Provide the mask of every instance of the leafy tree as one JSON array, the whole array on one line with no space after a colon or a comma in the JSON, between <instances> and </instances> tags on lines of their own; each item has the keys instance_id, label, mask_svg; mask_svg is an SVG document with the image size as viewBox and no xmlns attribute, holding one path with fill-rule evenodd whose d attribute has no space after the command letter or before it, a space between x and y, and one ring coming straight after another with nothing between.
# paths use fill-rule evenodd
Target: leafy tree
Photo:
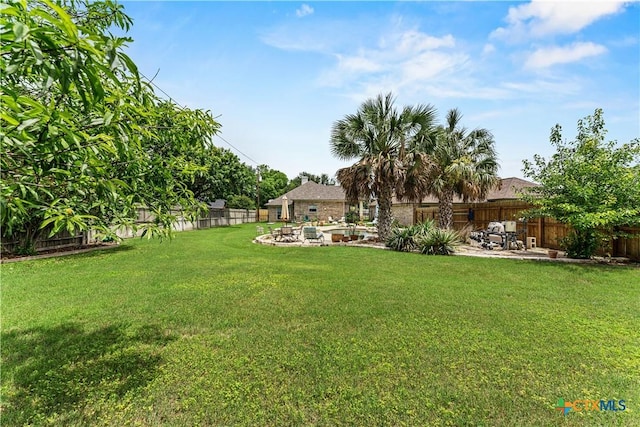
<instances>
[{"instance_id":1,"label":"leafy tree","mask_svg":"<svg viewBox=\"0 0 640 427\"><path fill-rule=\"evenodd\" d=\"M247 196L243 195L233 195L229 200L227 204L229 208L238 209L246 209L248 210L255 209L255 201L251 198Z\"/></svg>"},{"instance_id":2,"label":"leafy tree","mask_svg":"<svg viewBox=\"0 0 640 427\"><path fill-rule=\"evenodd\" d=\"M256 173L252 168L241 162L239 158L229 150L213 146L209 146L200 156L193 160L202 167L197 172L193 183L189 186L198 200L209 202L218 199L229 200L235 196L243 196L254 199L256 192Z\"/></svg>"},{"instance_id":3,"label":"leafy tree","mask_svg":"<svg viewBox=\"0 0 640 427\"><path fill-rule=\"evenodd\" d=\"M332 153L341 160L358 159L352 166L338 170L337 177L350 201L355 202L362 199L376 198L379 208L378 227L380 238L384 240L390 235L392 219L391 210L393 196L416 200L422 198L427 189L427 179L431 161L422 149L435 137L435 108L429 105L421 105L414 107L404 107L400 113L395 109L393 96L389 93L364 102L355 114L351 114L333 124L330 142Z\"/></svg>"},{"instance_id":4,"label":"leafy tree","mask_svg":"<svg viewBox=\"0 0 640 427\"><path fill-rule=\"evenodd\" d=\"M453 196L459 196L465 201L482 199L498 182L497 172L498 166L493 136L488 130L481 128L469 131L460 125L462 115L457 109L453 109L448 112L446 119L446 126L440 126L435 145L425 147L425 151L430 155L434 166L430 172L429 192L439 199L439 227L447 229L453 227Z\"/></svg>"},{"instance_id":5,"label":"leafy tree","mask_svg":"<svg viewBox=\"0 0 640 427\"><path fill-rule=\"evenodd\" d=\"M2 143L0 161L0 224L3 238L20 239L23 247L31 249L41 233L66 229L72 232L92 228L109 234L111 225L135 225L136 207L144 204L155 214L155 222L148 226L149 235L168 235L173 219L169 209L179 205L192 213L199 207L185 184L193 175L193 166L184 150L190 152L205 145L219 126L206 112L181 109L173 104L159 101L149 86L140 81L136 66L122 51L130 38L113 36L108 30L115 28L128 30L132 22L121 6L111 0L89 1L10 0L1 7L0 45L2 83L0 109L0 123Z\"/></svg>"},{"instance_id":6,"label":"leafy tree","mask_svg":"<svg viewBox=\"0 0 640 427\"><path fill-rule=\"evenodd\" d=\"M286 193L289 180L287 176L283 172L270 168L266 165L259 165L258 169L260 176L260 197L261 207L264 207L269 200L274 199Z\"/></svg>"},{"instance_id":7,"label":"leafy tree","mask_svg":"<svg viewBox=\"0 0 640 427\"><path fill-rule=\"evenodd\" d=\"M524 174L539 183L539 187L528 188L523 197L535 206L528 215L552 217L571 226L572 232L564 242L569 256L579 258L590 258L596 251L602 238L607 239L618 235L617 226L635 226L640 224L640 142L638 138L620 146L615 141L605 142L606 132L602 109L596 109L593 115L578 121L577 128L578 132L575 141L562 141L562 127L557 125L551 129L550 143L556 148L556 153L548 160L536 154L533 161L524 160Z\"/></svg>"},{"instance_id":8,"label":"leafy tree","mask_svg":"<svg viewBox=\"0 0 640 427\"><path fill-rule=\"evenodd\" d=\"M197 161L210 151L210 139L220 126L213 120L208 112L180 108L171 102L159 101L148 108L147 115L140 120L140 126L151 131L139 136L142 151L138 161L133 163L133 173L126 178L135 196L133 202L145 206L163 221L163 214L178 206L186 213L194 217L201 205L194 197L193 188L195 179L207 169ZM164 222L161 228L170 228L170 223ZM166 220L173 223L173 218L167 215Z\"/></svg>"}]
</instances>

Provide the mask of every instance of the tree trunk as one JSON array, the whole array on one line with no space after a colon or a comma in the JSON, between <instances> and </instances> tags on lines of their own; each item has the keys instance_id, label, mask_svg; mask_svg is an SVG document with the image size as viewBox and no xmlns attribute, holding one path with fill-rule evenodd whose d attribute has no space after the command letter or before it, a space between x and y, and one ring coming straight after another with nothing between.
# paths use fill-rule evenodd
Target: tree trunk
<instances>
[{"instance_id":1,"label":"tree trunk","mask_svg":"<svg viewBox=\"0 0 640 427\"><path fill-rule=\"evenodd\" d=\"M378 195L378 199L377 201L379 210L378 213L378 232L379 238L384 242L391 233L392 213L391 211L392 201L392 188L383 188Z\"/></svg>"},{"instance_id":2,"label":"tree trunk","mask_svg":"<svg viewBox=\"0 0 640 427\"><path fill-rule=\"evenodd\" d=\"M453 191L449 190L444 190L439 196L439 224L440 228L447 229L451 229L453 226Z\"/></svg>"}]
</instances>

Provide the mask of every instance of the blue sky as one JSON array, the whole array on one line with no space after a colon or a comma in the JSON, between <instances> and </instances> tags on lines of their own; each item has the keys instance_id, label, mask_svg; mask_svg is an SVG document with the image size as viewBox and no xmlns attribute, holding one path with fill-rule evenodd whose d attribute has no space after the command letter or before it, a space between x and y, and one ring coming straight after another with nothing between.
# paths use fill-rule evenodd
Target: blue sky
<instances>
[{"instance_id":1,"label":"blue sky","mask_svg":"<svg viewBox=\"0 0 640 427\"><path fill-rule=\"evenodd\" d=\"M363 101L380 93L393 92L398 106L424 104L436 106L441 122L449 109L456 107L464 113L463 123L467 128L483 127L493 131L501 165L500 176L522 176L522 160L553 153L549 141L550 128L559 122L567 139L575 138L577 120L603 107L610 139L625 143L640 135L640 2L592 1L582 2L569 1L557 2L293 2L123 2L127 14L135 20L129 35L134 39L127 51L147 77L156 76L154 82L181 105L210 110L222 125L221 136L241 152L240 159L249 165L266 164L294 178L300 171L333 176L337 169L350 165L331 156L329 143L331 124L356 110ZM231 149L227 143L215 136L214 144Z\"/></svg>"}]
</instances>

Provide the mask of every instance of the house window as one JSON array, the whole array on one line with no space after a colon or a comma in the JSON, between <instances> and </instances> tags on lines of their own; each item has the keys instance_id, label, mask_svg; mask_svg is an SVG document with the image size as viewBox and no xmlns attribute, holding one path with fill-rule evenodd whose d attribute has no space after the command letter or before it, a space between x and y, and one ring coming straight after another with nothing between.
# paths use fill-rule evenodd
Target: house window
<instances>
[{"instance_id":1,"label":"house window","mask_svg":"<svg viewBox=\"0 0 640 427\"><path fill-rule=\"evenodd\" d=\"M313 205L310 205L309 208L309 213L317 213L317 206Z\"/></svg>"}]
</instances>

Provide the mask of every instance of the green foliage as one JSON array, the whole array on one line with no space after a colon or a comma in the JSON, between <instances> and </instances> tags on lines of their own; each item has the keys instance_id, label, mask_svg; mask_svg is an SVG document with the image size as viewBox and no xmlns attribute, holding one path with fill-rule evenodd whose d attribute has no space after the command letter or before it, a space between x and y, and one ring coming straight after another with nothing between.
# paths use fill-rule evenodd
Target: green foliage
<instances>
[{"instance_id":1,"label":"green foliage","mask_svg":"<svg viewBox=\"0 0 640 427\"><path fill-rule=\"evenodd\" d=\"M578 122L578 135L574 141L563 140L561 127L557 125L552 129L550 140L557 152L548 160L536 154L532 162L524 160L524 174L542 185L528 189L522 197L534 205L528 216L548 216L570 225L575 231L565 243L570 255L583 258L592 256L599 244L599 235L614 236L618 234L616 227L640 225L640 140L636 139L620 146L615 141L605 142L606 132L602 109L597 109L594 114Z\"/></svg>"},{"instance_id":2,"label":"green foliage","mask_svg":"<svg viewBox=\"0 0 640 427\"><path fill-rule=\"evenodd\" d=\"M427 235L433 232L435 225L433 221L429 220L424 222L407 227L394 226L389 237L385 241L385 245L390 248L397 251L408 252L415 250L419 247L419 242Z\"/></svg>"},{"instance_id":3,"label":"green foliage","mask_svg":"<svg viewBox=\"0 0 640 427\"><path fill-rule=\"evenodd\" d=\"M335 179L331 178L326 174L316 175L306 172L301 172L298 176L290 181L286 189L286 193L287 192L296 188L302 184L302 178L305 177L310 181L316 182L316 183L324 185L335 185L336 183Z\"/></svg>"},{"instance_id":4,"label":"green foliage","mask_svg":"<svg viewBox=\"0 0 640 427\"><path fill-rule=\"evenodd\" d=\"M261 208L270 200L278 197L285 193L289 182L287 177L283 172L269 168L267 165L260 165L258 168L260 176L260 196Z\"/></svg>"},{"instance_id":5,"label":"green foliage","mask_svg":"<svg viewBox=\"0 0 640 427\"><path fill-rule=\"evenodd\" d=\"M345 215L345 221L348 223L357 223L359 220L359 213L355 211L351 210L352 211L348 211Z\"/></svg>"},{"instance_id":6,"label":"green foliage","mask_svg":"<svg viewBox=\"0 0 640 427\"><path fill-rule=\"evenodd\" d=\"M169 210L179 205L189 217L200 208L189 187L199 167L190 160L197 151L202 151L219 126L207 112L179 108L173 103L160 101L148 85L140 80L136 66L123 51L130 38L113 36L110 31L114 28L128 30L132 21L114 1L38 1L10 0L1 9L2 89L0 107L0 123L2 142L0 161L0 223L3 238L19 239L23 246L29 246L44 233L53 234L61 230L77 231L91 228L108 234L111 226L135 226L136 206L145 205L155 214L155 222L144 231L149 235L169 236L174 219Z\"/></svg>"},{"instance_id":7,"label":"green foliage","mask_svg":"<svg viewBox=\"0 0 640 427\"><path fill-rule=\"evenodd\" d=\"M209 146L204 152L199 153L198 157L194 158L194 162L202 167L196 172L193 182L189 184L189 188L193 191L195 198L200 201L209 202L219 199L231 200L235 196L245 196L252 199L256 196L256 174L254 170L240 161L239 157L234 154L229 150L213 146Z\"/></svg>"},{"instance_id":8,"label":"green foliage","mask_svg":"<svg viewBox=\"0 0 640 427\"><path fill-rule=\"evenodd\" d=\"M450 255L454 253L456 249L456 247L460 245L461 239L458 232L454 230L438 228L435 227L427 233L422 233L416 243L417 248L421 253L431 255Z\"/></svg>"},{"instance_id":9,"label":"green foliage","mask_svg":"<svg viewBox=\"0 0 640 427\"><path fill-rule=\"evenodd\" d=\"M393 250L397 251L406 252L410 252L415 249L414 230L410 227L403 228L397 227L392 229L390 234L385 241L385 245Z\"/></svg>"},{"instance_id":10,"label":"green foliage","mask_svg":"<svg viewBox=\"0 0 640 427\"><path fill-rule=\"evenodd\" d=\"M244 195L233 195L227 202L227 207L235 209L246 209L248 210L255 209L255 201L248 197Z\"/></svg>"},{"instance_id":11,"label":"green foliage","mask_svg":"<svg viewBox=\"0 0 640 427\"><path fill-rule=\"evenodd\" d=\"M571 230L568 235L561 239L560 242L561 247L565 249L568 258L588 259L600 248L600 242L603 237L601 233L594 229L578 230Z\"/></svg>"},{"instance_id":12,"label":"green foliage","mask_svg":"<svg viewBox=\"0 0 640 427\"><path fill-rule=\"evenodd\" d=\"M407 227L394 227L385 242L386 246L396 251L408 252L417 251L423 254L436 255L449 255L455 252L456 247L460 245L461 241L460 234L453 230L437 228L434 221L429 220L424 222Z\"/></svg>"}]
</instances>

